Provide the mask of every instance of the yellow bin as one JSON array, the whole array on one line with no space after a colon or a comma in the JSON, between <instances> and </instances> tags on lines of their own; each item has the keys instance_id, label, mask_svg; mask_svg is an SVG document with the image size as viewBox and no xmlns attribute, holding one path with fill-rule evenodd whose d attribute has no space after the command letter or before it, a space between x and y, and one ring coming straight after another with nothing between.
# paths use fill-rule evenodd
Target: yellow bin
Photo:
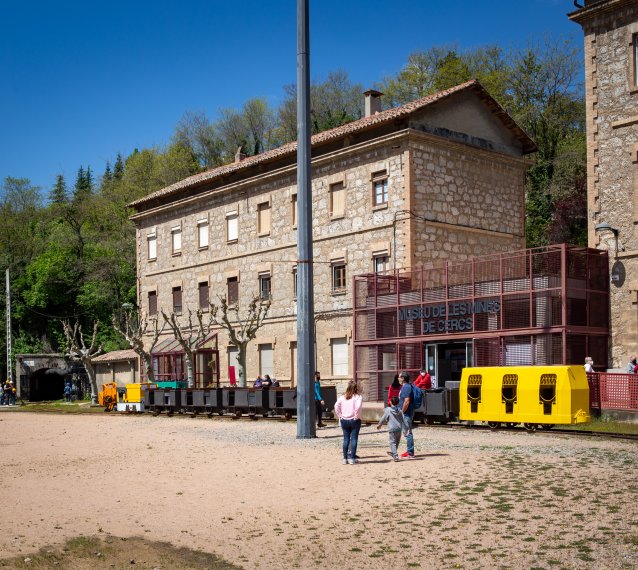
<instances>
[{"instance_id":1,"label":"yellow bin","mask_svg":"<svg viewBox=\"0 0 638 570\"><path fill-rule=\"evenodd\" d=\"M588 381L583 366L573 365L571 366L523 366L501 367L477 367L465 368L462 373L459 395L460 399L459 418L463 420L472 420L493 423L560 424L586 423L590 421Z\"/></svg>"}]
</instances>

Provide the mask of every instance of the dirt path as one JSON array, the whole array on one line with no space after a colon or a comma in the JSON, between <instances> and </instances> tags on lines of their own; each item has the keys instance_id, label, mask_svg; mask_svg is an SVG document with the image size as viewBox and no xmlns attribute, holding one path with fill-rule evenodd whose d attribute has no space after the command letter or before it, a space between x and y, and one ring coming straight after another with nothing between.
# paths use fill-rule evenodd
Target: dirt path
<instances>
[{"instance_id":1,"label":"dirt path","mask_svg":"<svg viewBox=\"0 0 638 570\"><path fill-rule=\"evenodd\" d=\"M638 568L638 445L631 443L569 438L555 435L418 428L415 434L418 458L394 464L386 455L386 435L364 427L360 441L361 465L342 466L338 428L323 429L316 440L296 441L294 423L99 415L79 416L14 413L0 415L0 483L5 499L0 509L0 558L23 554L82 535L138 536L213 553L246 568L428 567L433 568Z\"/></svg>"}]
</instances>

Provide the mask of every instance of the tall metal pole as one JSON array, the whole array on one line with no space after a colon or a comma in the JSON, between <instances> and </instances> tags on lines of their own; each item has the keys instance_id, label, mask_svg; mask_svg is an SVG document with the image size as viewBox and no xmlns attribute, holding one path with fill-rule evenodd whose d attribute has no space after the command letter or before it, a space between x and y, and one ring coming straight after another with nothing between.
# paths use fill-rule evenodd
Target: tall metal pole
<instances>
[{"instance_id":1,"label":"tall metal pole","mask_svg":"<svg viewBox=\"0 0 638 570\"><path fill-rule=\"evenodd\" d=\"M297 368L298 372L297 395L297 438L312 438L316 436L315 420L314 391L315 336L314 331L312 217L311 172L310 100L309 41L309 0L297 0L297 121L298 143L297 168L298 248L297 273L298 284L297 293Z\"/></svg>"},{"instance_id":2,"label":"tall metal pole","mask_svg":"<svg viewBox=\"0 0 638 570\"><path fill-rule=\"evenodd\" d=\"M10 277L9 270L7 267L6 272L6 348L7 356L6 354L7 372L7 379L13 382L12 353L11 311Z\"/></svg>"}]
</instances>

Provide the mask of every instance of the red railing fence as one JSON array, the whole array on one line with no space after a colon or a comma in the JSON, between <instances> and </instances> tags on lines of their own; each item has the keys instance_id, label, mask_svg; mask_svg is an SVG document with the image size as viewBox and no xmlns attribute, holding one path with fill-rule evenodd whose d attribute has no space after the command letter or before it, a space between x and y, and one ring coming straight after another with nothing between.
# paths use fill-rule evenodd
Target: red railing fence
<instances>
[{"instance_id":1,"label":"red railing fence","mask_svg":"<svg viewBox=\"0 0 638 570\"><path fill-rule=\"evenodd\" d=\"M587 373L590 390L590 407L601 411L608 410L617 410L638 412L638 374L608 373Z\"/></svg>"}]
</instances>

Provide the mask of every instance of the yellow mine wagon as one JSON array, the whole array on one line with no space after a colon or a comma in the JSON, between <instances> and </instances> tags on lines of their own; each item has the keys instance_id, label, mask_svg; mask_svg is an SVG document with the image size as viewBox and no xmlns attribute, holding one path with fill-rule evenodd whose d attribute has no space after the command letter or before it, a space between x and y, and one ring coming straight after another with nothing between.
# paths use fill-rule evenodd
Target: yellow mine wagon
<instances>
[{"instance_id":1,"label":"yellow mine wagon","mask_svg":"<svg viewBox=\"0 0 638 570\"><path fill-rule=\"evenodd\" d=\"M117 411L130 412L144 412L144 400L145 394L148 390L155 389L158 385L149 383L133 383L131 384L126 384L126 389L122 391L117 403Z\"/></svg>"},{"instance_id":2,"label":"yellow mine wagon","mask_svg":"<svg viewBox=\"0 0 638 570\"><path fill-rule=\"evenodd\" d=\"M586 374L582 365L569 366L522 366L500 367L475 367L465 368L462 373L459 396L460 400L459 419L469 421L482 421L495 428L502 424L513 425L523 423L528 430L540 427L549 428L557 424L574 424L590 422L589 395L589 388Z\"/></svg>"}]
</instances>

